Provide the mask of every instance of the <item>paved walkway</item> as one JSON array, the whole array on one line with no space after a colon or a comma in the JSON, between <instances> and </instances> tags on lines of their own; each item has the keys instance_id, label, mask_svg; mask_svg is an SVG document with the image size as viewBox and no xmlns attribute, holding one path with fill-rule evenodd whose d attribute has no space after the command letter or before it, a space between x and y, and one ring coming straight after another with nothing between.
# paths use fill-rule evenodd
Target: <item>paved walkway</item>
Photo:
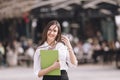
<instances>
[{"instance_id":1,"label":"paved walkway","mask_svg":"<svg viewBox=\"0 0 120 80\"><path fill-rule=\"evenodd\" d=\"M116 69L116 67L111 65L80 65L77 69L73 69L69 71L69 74L70 80L120 80L120 70Z\"/></svg>"},{"instance_id":2,"label":"paved walkway","mask_svg":"<svg viewBox=\"0 0 120 80\"><path fill-rule=\"evenodd\" d=\"M71 69L68 71L70 80L120 80L120 71L119 69L115 69L117 68L113 65L95 65L89 64L87 65L80 65L75 69ZM33 70L31 66L31 68L23 67L13 67L11 68L0 68L0 80L35 80L33 74Z\"/></svg>"}]
</instances>

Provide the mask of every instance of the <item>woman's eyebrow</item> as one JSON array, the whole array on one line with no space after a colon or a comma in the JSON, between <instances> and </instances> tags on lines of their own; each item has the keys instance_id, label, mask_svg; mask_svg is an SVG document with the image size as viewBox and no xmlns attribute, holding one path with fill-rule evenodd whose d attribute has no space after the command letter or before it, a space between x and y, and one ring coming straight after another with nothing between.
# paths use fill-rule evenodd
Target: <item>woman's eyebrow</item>
<instances>
[{"instance_id":1,"label":"woman's eyebrow","mask_svg":"<svg viewBox=\"0 0 120 80\"><path fill-rule=\"evenodd\" d=\"M52 30L53 30L58 26L55 25Z\"/></svg>"}]
</instances>

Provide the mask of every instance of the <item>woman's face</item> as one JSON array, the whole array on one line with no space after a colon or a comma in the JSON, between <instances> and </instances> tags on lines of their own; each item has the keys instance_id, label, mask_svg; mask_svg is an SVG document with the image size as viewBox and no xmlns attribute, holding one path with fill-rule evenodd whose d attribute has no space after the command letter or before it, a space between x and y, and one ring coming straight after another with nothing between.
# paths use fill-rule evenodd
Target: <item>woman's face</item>
<instances>
[{"instance_id":1,"label":"woman's face","mask_svg":"<svg viewBox=\"0 0 120 80\"><path fill-rule=\"evenodd\" d=\"M51 25L49 29L48 28L47 37L47 41L50 42L55 41L56 37L58 33L58 27L55 25Z\"/></svg>"}]
</instances>

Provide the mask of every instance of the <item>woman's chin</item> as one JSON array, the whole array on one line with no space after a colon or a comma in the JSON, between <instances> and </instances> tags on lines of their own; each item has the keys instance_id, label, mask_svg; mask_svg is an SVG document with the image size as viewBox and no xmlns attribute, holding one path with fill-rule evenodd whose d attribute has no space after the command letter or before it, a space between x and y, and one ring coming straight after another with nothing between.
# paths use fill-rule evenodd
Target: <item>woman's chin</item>
<instances>
[{"instance_id":1,"label":"woman's chin","mask_svg":"<svg viewBox=\"0 0 120 80\"><path fill-rule=\"evenodd\" d=\"M49 39L50 42L53 42L55 40L53 39Z\"/></svg>"}]
</instances>

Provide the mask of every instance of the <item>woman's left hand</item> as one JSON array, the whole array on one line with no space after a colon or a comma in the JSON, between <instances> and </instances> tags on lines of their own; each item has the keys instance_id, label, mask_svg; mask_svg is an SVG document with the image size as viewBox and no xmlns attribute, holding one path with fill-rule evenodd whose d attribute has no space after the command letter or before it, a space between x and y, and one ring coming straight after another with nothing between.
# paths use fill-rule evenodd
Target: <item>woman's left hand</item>
<instances>
[{"instance_id":1,"label":"woman's left hand","mask_svg":"<svg viewBox=\"0 0 120 80\"><path fill-rule=\"evenodd\" d=\"M61 41L62 39L62 41L68 48L70 59L72 64L77 65L77 63L78 63L75 55L73 51L72 46L68 38L69 37L67 37L63 35L62 36Z\"/></svg>"},{"instance_id":2,"label":"woman's left hand","mask_svg":"<svg viewBox=\"0 0 120 80\"><path fill-rule=\"evenodd\" d=\"M69 41L68 37L67 37L63 35L62 35L61 39L62 41L68 48L71 47L70 41Z\"/></svg>"}]
</instances>

